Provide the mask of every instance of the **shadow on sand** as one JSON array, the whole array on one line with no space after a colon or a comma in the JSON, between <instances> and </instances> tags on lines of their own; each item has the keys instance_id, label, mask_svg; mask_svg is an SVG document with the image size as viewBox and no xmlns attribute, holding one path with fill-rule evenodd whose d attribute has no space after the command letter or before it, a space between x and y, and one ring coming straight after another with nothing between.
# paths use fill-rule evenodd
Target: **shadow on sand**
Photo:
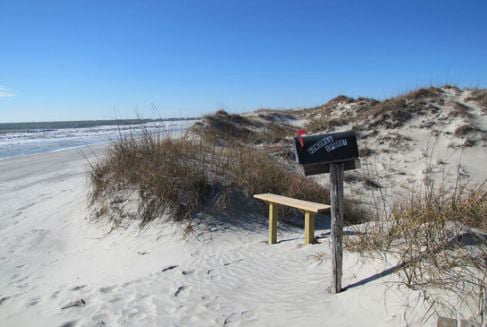
<instances>
[{"instance_id":1,"label":"shadow on sand","mask_svg":"<svg viewBox=\"0 0 487 327\"><path fill-rule=\"evenodd\" d=\"M345 287L344 287L343 291L353 288L365 285L366 284L374 281L389 275L401 269L407 264L403 263L402 263L397 265L384 270L384 271L380 272L368 277L354 283L350 284Z\"/></svg>"}]
</instances>

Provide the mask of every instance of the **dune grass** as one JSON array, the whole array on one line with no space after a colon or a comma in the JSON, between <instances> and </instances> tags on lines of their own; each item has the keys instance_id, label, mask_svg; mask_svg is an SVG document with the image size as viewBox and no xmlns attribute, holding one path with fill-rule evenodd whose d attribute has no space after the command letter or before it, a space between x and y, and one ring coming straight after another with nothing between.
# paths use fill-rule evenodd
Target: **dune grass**
<instances>
[{"instance_id":1,"label":"dune grass","mask_svg":"<svg viewBox=\"0 0 487 327\"><path fill-rule=\"evenodd\" d=\"M91 165L90 175L91 185L91 204L105 203L115 195L127 192L137 192L140 200L138 210L142 226L162 215L167 215L174 221L189 220L197 213L208 209L225 208L224 199L228 198L227 193L237 190L250 200L255 193L273 193L316 202L326 202L330 195L326 188L294 171L289 164L264 150L246 146L221 147L205 141L186 138L172 138L162 133L144 130L141 135L122 136L109 147L105 156ZM358 221L360 212L350 203L346 203L347 209L344 215L348 221ZM99 215L103 215L110 208L105 208Z\"/></svg>"},{"instance_id":2,"label":"dune grass","mask_svg":"<svg viewBox=\"0 0 487 327\"><path fill-rule=\"evenodd\" d=\"M294 128L283 122L276 122L272 120L272 113L258 115L261 119L247 117L237 114L230 114L223 110L220 110L214 113L204 116L201 122L195 124L190 130L202 140L207 143L224 146L243 145L249 145L275 143L281 141L286 137L292 136Z\"/></svg>"},{"instance_id":3,"label":"dune grass","mask_svg":"<svg viewBox=\"0 0 487 327\"><path fill-rule=\"evenodd\" d=\"M457 305L463 301L468 304L482 302L487 289L487 187L485 183L473 186L459 185L454 189L449 191L441 186L435 186L432 181L426 188L411 189L408 196L393 201L392 205L380 202L376 203L375 222L357 227L353 236L347 237L345 243L348 250L359 252L366 256L370 255L385 258L398 258L395 271L400 278L401 284L411 289L421 291L424 299L428 303L432 313L442 310L454 315ZM434 292L440 289L447 292ZM391 210L384 210L388 206ZM479 308L480 315L483 309Z\"/></svg>"},{"instance_id":4,"label":"dune grass","mask_svg":"<svg viewBox=\"0 0 487 327\"><path fill-rule=\"evenodd\" d=\"M368 98L359 98L355 99L344 96L340 96L330 101L322 107L321 114L308 122L307 126L307 130L311 132L330 131L345 125L350 124L357 130L368 130L381 128L386 129L391 129L401 127L417 115L429 111L434 112L439 109L427 103L433 99L441 100L442 89L437 87L429 87L418 89L407 93L380 101ZM356 116L345 110L338 118L330 118L328 114L340 105L353 104L358 108Z\"/></svg>"}]
</instances>

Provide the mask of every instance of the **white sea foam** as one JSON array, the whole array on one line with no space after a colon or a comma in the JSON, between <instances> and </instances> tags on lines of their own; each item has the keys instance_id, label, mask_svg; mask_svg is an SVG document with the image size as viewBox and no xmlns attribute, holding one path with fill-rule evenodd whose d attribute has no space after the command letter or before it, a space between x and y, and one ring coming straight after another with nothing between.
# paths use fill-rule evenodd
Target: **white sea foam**
<instances>
[{"instance_id":1,"label":"white sea foam","mask_svg":"<svg viewBox=\"0 0 487 327\"><path fill-rule=\"evenodd\" d=\"M39 153L52 152L91 145L107 143L116 139L122 135L126 135L130 134L137 135L144 129L163 132L175 136L179 135L192 125L196 121L192 120L178 120L174 121L163 121L151 122L143 124L125 125L120 126L114 125L107 125L91 127L75 128L43 129L32 129L0 133L0 160L14 157L30 155Z\"/></svg>"}]
</instances>

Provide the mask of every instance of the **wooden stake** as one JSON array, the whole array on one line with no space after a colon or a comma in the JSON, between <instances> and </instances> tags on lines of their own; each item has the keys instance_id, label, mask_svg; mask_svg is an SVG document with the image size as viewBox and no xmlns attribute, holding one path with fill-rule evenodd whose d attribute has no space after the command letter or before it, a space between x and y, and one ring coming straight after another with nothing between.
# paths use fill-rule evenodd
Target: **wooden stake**
<instances>
[{"instance_id":1,"label":"wooden stake","mask_svg":"<svg viewBox=\"0 0 487 327\"><path fill-rule=\"evenodd\" d=\"M315 221L315 214L314 212L306 211L305 214L305 239L304 243L305 245L312 244L314 243L314 239Z\"/></svg>"},{"instance_id":2,"label":"wooden stake","mask_svg":"<svg viewBox=\"0 0 487 327\"><path fill-rule=\"evenodd\" d=\"M343 223L343 176L344 166L342 162L341 164L330 164L330 180L331 222L332 252L332 276L331 293L339 293L342 289L342 262L343 258L342 249Z\"/></svg>"},{"instance_id":3,"label":"wooden stake","mask_svg":"<svg viewBox=\"0 0 487 327\"><path fill-rule=\"evenodd\" d=\"M269 234L268 243L271 244L275 244L277 241L277 217L278 205L271 203L269 203Z\"/></svg>"}]
</instances>

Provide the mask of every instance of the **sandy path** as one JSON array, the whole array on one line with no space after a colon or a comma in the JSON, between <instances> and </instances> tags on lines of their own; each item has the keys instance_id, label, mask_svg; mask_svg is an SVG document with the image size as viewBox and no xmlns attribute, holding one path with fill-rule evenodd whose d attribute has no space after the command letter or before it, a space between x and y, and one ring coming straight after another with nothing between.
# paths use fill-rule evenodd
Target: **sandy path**
<instances>
[{"instance_id":1,"label":"sandy path","mask_svg":"<svg viewBox=\"0 0 487 327\"><path fill-rule=\"evenodd\" d=\"M153 244L154 238L161 237L171 229L159 230L157 234L146 233L145 237L138 238L138 229L122 231L109 237L104 237L110 226L102 224L95 224L87 222L87 178L86 173L87 163L79 152L74 150L53 153L0 161L0 279L1 291L0 320L10 325L30 325L34 322L46 325L60 324L70 315L67 310L59 310L65 304L78 299L81 295L79 291L90 286L110 284L117 279L122 280L145 273L149 269L155 269L165 262L147 262L140 253L151 251L156 252L158 246L162 253L174 251L173 246L164 246L164 241ZM173 255L167 257L177 261L181 246Z\"/></svg>"},{"instance_id":2,"label":"sandy path","mask_svg":"<svg viewBox=\"0 0 487 327\"><path fill-rule=\"evenodd\" d=\"M382 282L391 278L387 277L349 290L339 295L328 294L330 271L330 252L327 237L321 238L321 245L303 246L303 230L293 227L281 228L278 238L285 241L273 246L265 244L267 233L265 224L248 223L245 228L232 225L216 224L213 233L205 231L206 226L197 226L195 235L188 240L182 240L177 226L159 223L141 232L136 226L106 234L110 225L88 221L86 163L77 150L60 152L0 161L0 325L5 326L162 326L265 326L288 325L378 326L405 325L404 317L415 326L423 309L410 309L404 314L405 293L394 288L387 289ZM375 266L361 264L354 254L345 253L344 285L361 280L384 268L380 263ZM60 309L77 301L80 306ZM317 230L317 235L327 235L327 230ZM322 254L322 262L316 260L315 254Z\"/></svg>"}]
</instances>

